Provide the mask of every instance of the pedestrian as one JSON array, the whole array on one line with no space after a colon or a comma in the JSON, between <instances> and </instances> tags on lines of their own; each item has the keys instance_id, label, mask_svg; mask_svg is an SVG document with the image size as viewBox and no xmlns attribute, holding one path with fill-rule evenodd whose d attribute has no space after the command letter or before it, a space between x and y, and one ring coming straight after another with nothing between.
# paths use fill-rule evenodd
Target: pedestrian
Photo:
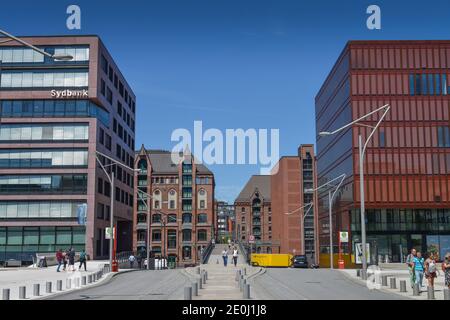
<instances>
[{"instance_id":1,"label":"pedestrian","mask_svg":"<svg viewBox=\"0 0 450 320\"><path fill-rule=\"evenodd\" d=\"M74 249L74 248L71 247L69 251L68 257L69 261L69 270L71 267L72 271L75 271L75 257L76 253Z\"/></svg>"},{"instance_id":2,"label":"pedestrian","mask_svg":"<svg viewBox=\"0 0 450 320\"><path fill-rule=\"evenodd\" d=\"M409 273L410 277L410 282L411 288L414 288L415 283L415 279L414 262L414 258L416 255L416 249L412 248L411 253L407 256L406 263L408 266Z\"/></svg>"},{"instance_id":3,"label":"pedestrian","mask_svg":"<svg viewBox=\"0 0 450 320\"><path fill-rule=\"evenodd\" d=\"M67 250L63 252L63 271L66 271L66 269L68 261L68 250Z\"/></svg>"},{"instance_id":4,"label":"pedestrian","mask_svg":"<svg viewBox=\"0 0 450 320\"><path fill-rule=\"evenodd\" d=\"M56 259L58 264L57 271L58 272L60 272L60 268L63 263L64 258L63 254L62 249L59 249L56 254Z\"/></svg>"},{"instance_id":5,"label":"pedestrian","mask_svg":"<svg viewBox=\"0 0 450 320\"><path fill-rule=\"evenodd\" d=\"M130 265L130 269L134 269L133 268L135 260L135 256L132 254L131 254L128 260L129 260Z\"/></svg>"},{"instance_id":6,"label":"pedestrian","mask_svg":"<svg viewBox=\"0 0 450 320\"><path fill-rule=\"evenodd\" d=\"M444 261L442 264L442 270L444 274L445 280L445 286L449 288L450 290L450 253L447 253Z\"/></svg>"},{"instance_id":7,"label":"pedestrian","mask_svg":"<svg viewBox=\"0 0 450 320\"><path fill-rule=\"evenodd\" d=\"M222 256L224 265L224 267L227 267L228 255L228 253L226 249L225 248L222 252Z\"/></svg>"},{"instance_id":8,"label":"pedestrian","mask_svg":"<svg viewBox=\"0 0 450 320\"><path fill-rule=\"evenodd\" d=\"M148 261L147 257L146 259L145 257L144 264L144 268L147 269Z\"/></svg>"},{"instance_id":9,"label":"pedestrian","mask_svg":"<svg viewBox=\"0 0 450 320\"><path fill-rule=\"evenodd\" d=\"M428 282L428 287L430 287L434 288L434 282L437 275L436 257L434 253L431 253L425 262L425 276Z\"/></svg>"},{"instance_id":10,"label":"pedestrian","mask_svg":"<svg viewBox=\"0 0 450 320\"><path fill-rule=\"evenodd\" d=\"M235 248L234 247L233 254L233 261L236 268L237 266L238 254L238 250Z\"/></svg>"},{"instance_id":11,"label":"pedestrian","mask_svg":"<svg viewBox=\"0 0 450 320\"><path fill-rule=\"evenodd\" d=\"M77 269L81 270L81 268L84 264L84 270L87 271L87 255L84 249L83 249L80 254L79 263L80 261L79 268Z\"/></svg>"},{"instance_id":12,"label":"pedestrian","mask_svg":"<svg viewBox=\"0 0 450 320\"><path fill-rule=\"evenodd\" d=\"M415 284L418 284L420 289L421 288L423 287L424 266L424 259L421 254L421 252L417 252L415 257L414 258L414 262L415 280Z\"/></svg>"},{"instance_id":13,"label":"pedestrian","mask_svg":"<svg viewBox=\"0 0 450 320\"><path fill-rule=\"evenodd\" d=\"M139 254L137 258L138 268L141 269L142 269L142 256Z\"/></svg>"}]
</instances>

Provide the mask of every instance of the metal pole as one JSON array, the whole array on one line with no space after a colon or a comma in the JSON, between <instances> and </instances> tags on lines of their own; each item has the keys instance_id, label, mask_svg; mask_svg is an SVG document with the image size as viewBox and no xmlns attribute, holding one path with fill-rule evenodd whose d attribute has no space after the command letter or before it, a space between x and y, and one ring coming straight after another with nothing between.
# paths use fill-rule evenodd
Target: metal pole
<instances>
[{"instance_id":1,"label":"metal pole","mask_svg":"<svg viewBox=\"0 0 450 320\"><path fill-rule=\"evenodd\" d=\"M147 249L146 247L147 253L147 267L146 265L147 270L150 270L150 262L149 264L150 254L151 236L150 230L151 222L150 223L151 218L150 201L150 197L147 195L145 195L147 199Z\"/></svg>"},{"instance_id":2,"label":"metal pole","mask_svg":"<svg viewBox=\"0 0 450 320\"><path fill-rule=\"evenodd\" d=\"M333 269L334 269L334 265L333 240L333 227L332 222L333 224L332 217L332 201L331 190L329 190L329 221L330 245L330 268Z\"/></svg>"},{"instance_id":3,"label":"metal pole","mask_svg":"<svg viewBox=\"0 0 450 320\"><path fill-rule=\"evenodd\" d=\"M114 231L114 198L115 194L114 185L115 176L114 173L114 168L111 168L111 189L110 196L111 194L110 205L110 226L112 235L109 243L110 259L109 259L111 269L112 271L113 265L113 251Z\"/></svg>"},{"instance_id":4,"label":"metal pole","mask_svg":"<svg viewBox=\"0 0 450 320\"><path fill-rule=\"evenodd\" d=\"M365 213L365 205L364 174L363 161L364 153L363 155L362 137L363 136L359 135L359 154L360 188L360 202L361 206L360 210L361 218L361 227L362 259L362 269L367 271L366 242L366 236Z\"/></svg>"}]
</instances>

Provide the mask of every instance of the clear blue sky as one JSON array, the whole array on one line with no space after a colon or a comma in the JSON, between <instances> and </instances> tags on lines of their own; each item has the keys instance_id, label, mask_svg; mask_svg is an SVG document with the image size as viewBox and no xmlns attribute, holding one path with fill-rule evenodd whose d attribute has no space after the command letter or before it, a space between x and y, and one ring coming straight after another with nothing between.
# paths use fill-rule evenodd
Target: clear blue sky
<instances>
[{"instance_id":1,"label":"clear blue sky","mask_svg":"<svg viewBox=\"0 0 450 320\"><path fill-rule=\"evenodd\" d=\"M194 120L202 120L206 128L230 129L237 128L280 128L280 155L294 155L299 144L315 142L314 97L347 41L359 39L450 39L450 0L421 1L417 0L375 1L353 0L332 1L234 0L187 0L69 1L57 0L21 1L2 1L0 9L0 27L16 35L79 34L97 34L102 38L137 95L137 148L143 143L150 148L171 149L175 144L169 140L172 132L176 128L193 129ZM212 166L217 181L216 198L233 201L251 174L259 173L258 166ZM71 31L66 28L66 7L71 4L80 4L82 12L82 31ZM382 31L366 29L366 8L373 3L382 8Z\"/></svg>"}]
</instances>

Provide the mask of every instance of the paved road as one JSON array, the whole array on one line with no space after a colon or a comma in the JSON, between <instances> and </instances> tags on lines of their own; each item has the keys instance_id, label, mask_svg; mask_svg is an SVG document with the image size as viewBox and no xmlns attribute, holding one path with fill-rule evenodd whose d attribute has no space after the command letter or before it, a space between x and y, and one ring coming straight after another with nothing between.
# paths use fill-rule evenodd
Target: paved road
<instances>
[{"instance_id":1,"label":"paved road","mask_svg":"<svg viewBox=\"0 0 450 320\"><path fill-rule=\"evenodd\" d=\"M386 293L374 290L373 291L349 278L344 274L338 271L323 269L311 270L313 269L298 269L286 268L280 269L268 268L264 274L253 279L253 284L252 293L255 298L263 300L267 299L284 300L308 300L312 299L323 300L384 300L405 299L402 297L394 294Z\"/></svg>"},{"instance_id":2,"label":"paved road","mask_svg":"<svg viewBox=\"0 0 450 320\"><path fill-rule=\"evenodd\" d=\"M143 270L124 273L116 276L106 283L93 288L85 289L52 298L54 300L165 300L169 299L176 300L183 298L184 285L189 280L178 270Z\"/></svg>"}]
</instances>

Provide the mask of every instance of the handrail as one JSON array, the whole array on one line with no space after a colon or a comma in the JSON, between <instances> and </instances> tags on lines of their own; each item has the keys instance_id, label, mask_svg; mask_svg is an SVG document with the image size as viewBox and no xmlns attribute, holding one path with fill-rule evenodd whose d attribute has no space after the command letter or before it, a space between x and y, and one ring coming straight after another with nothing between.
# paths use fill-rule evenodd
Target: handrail
<instances>
[{"instance_id":1,"label":"handrail","mask_svg":"<svg viewBox=\"0 0 450 320\"><path fill-rule=\"evenodd\" d=\"M210 241L207 247L204 251L201 258L201 262L202 264L206 264L208 261L212 251L214 249L215 245L212 241Z\"/></svg>"},{"instance_id":2,"label":"handrail","mask_svg":"<svg viewBox=\"0 0 450 320\"><path fill-rule=\"evenodd\" d=\"M245 261L249 264L250 264L249 255L247 250L244 246L241 241L237 241L237 243L239 247L240 252L241 252L244 257Z\"/></svg>"}]
</instances>

